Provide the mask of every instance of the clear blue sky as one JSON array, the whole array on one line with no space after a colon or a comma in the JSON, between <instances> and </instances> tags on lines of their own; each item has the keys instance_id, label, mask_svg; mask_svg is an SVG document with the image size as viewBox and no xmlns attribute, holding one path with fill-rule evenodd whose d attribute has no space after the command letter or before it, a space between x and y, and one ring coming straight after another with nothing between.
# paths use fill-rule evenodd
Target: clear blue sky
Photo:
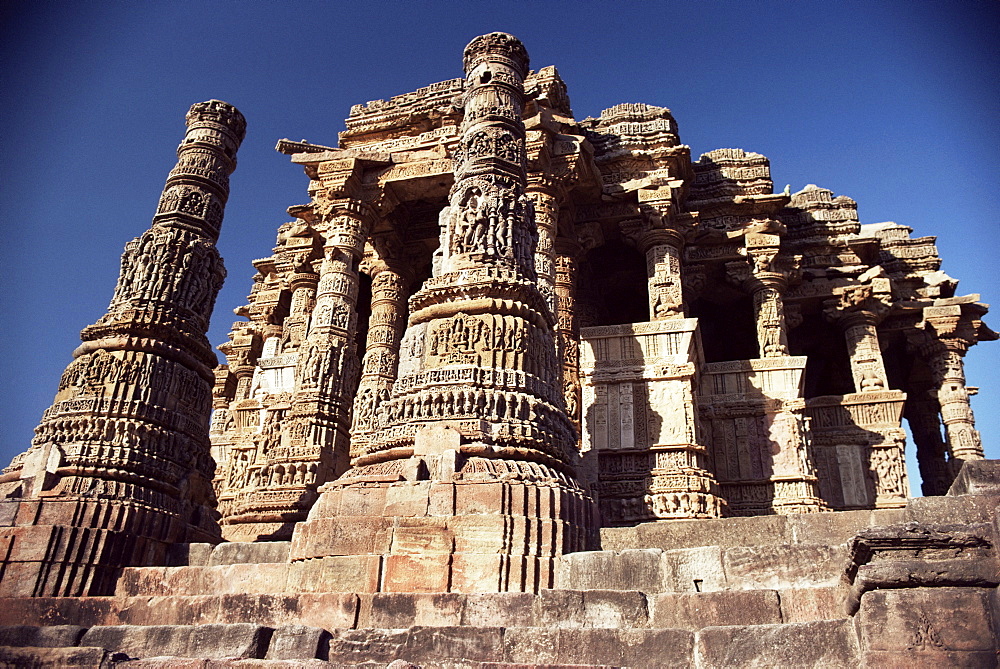
<instances>
[{"instance_id":1,"label":"clear blue sky","mask_svg":"<svg viewBox=\"0 0 1000 669\"><path fill-rule=\"evenodd\" d=\"M523 39L534 66L556 65L566 82L578 120L621 102L641 102L670 107L694 156L719 147L740 147L769 156L776 188L814 183L858 200L861 222L897 221L921 235L937 235L945 271L962 281L958 293L980 293L984 302L1000 300L997 178L1000 173L1000 3L990 0L847 2L502 2L196 2L186 1L24 2L8 0L0 5L0 81L3 140L0 151L0 217L4 234L0 254L0 375L0 462L25 449L82 329L102 315L114 290L122 246L148 226L192 103L216 97L235 104L249 120L219 245L230 274L218 301L210 339L221 344L250 288L251 259L269 255L287 206L307 201L305 175L272 148L279 137L334 145L350 106L460 75L463 46L475 35L502 29ZM1000 344L985 343L968 353L968 384L983 387L973 404L989 457L1000 458ZM1000 329L1000 313L986 319Z\"/></svg>"}]
</instances>

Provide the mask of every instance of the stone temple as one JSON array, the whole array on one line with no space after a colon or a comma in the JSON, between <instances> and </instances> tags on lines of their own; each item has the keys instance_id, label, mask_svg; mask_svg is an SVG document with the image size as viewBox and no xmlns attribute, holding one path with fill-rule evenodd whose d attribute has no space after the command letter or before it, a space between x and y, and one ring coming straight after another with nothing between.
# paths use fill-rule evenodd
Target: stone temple
<instances>
[{"instance_id":1,"label":"stone temple","mask_svg":"<svg viewBox=\"0 0 1000 669\"><path fill-rule=\"evenodd\" d=\"M218 363L204 335L225 270L215 246L246 121L233 106L216 100L195 104L150 229L125 246L119 282L106 314L86 330L30 445L0 476L0 659L9 666L340 666L447 667L626 666L996 666L1000 634L997 540L1000 464L985 460L963 373L963 355L978 341L998 338L982 321L988 307L942 272L934 241L896 223L860 224L855 201L817 186L774 193L767 157L740 149L717 149L693 159L668 108L629 102L578 122L555 67L530 70L526 48L512 35L494 33L475 38L464 50L464 76L352 108L337 147L281 140L276 147L305 172L308 202L290 207L271 254L253 262L257 273ZM915 449L925 498L908 499L906 448Z\"/></svg>"}]
</instances>

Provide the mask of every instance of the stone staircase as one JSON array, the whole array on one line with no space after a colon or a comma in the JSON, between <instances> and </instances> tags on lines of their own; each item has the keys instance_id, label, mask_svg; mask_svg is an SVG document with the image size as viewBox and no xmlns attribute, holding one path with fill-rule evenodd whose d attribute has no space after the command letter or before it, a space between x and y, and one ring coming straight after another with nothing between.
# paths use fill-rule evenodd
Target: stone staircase
<instances>
[{"instance_id":1,"label":"stone staircase","mask_svg":"<svg viewBox=\"0 0 1000 669\"><path fill-rule=\"evenodd\" d=\"M401 659L422 667L528 667L551 666L681 667L780 666L837 667L876 666L995 666L1000 613L996 556L993 547L1000 498L992 488L981 493L914 499L903 509L656 523L601 530L602 550L568 554L559 559L552 588L533 593L378 592L380 584L367 577L374 556L332 557L288 563L289 542L177 546L172 555L174 566L125 569L114 597L0 599L0 663L4 666L208 667L323 666L384 666ZM893 583L883 575L901 556L932 562L929 574L911 582ZM886 529L910 542L898 556L879 553L862 565L860 545L875 545Z\"/></svg>"}]
</instances>

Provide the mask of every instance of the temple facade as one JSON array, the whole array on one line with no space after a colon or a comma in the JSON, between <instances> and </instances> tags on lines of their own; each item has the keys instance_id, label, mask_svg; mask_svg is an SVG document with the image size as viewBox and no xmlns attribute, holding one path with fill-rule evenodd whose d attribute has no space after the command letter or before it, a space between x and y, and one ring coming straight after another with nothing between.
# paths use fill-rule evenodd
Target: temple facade
<instances>
[{"instance_id":1,"label":"temple facade","mask_svg":"<svg viewBox=\"0 0 1000 669\"><path fill-rule=\"evenodd\" d=\"M273 254L259 260L249 300L222 349L228 362L217 369L211 434L223 535L232 540L287 539L317 501L321 486L340 489L353 481L435 481L480 476L567 477L597 505L596 523L607 526L648 521L903 507L908 496L903 421L909 421L926 494L944 494L962 461L984 457L962 375L962 355L977 341L996 337L980 320L987 309L976 295L956 296L956 281L942 272L933 240L896 223L860 224L854 200L813 185L795 193L774 191L767 157L739 149L717 149L693 160L669 109L643 104L618 104L595 118L574 120L565 85L552 66L529 72L523 47L502 41L473 43L466 54L466 76L352 108L337 148L283 140L276 147L305 169L309 202L287 209L293 220L280 226Z\"/></svg>"},{"instance_id":2,"label":"temple facade","mask_svg":"<svg viewBox=\"0 0 1000 669\"><path fill-rule=\"evenodd\" d=\"M740 149L716 149L693 159L668 108L629 102L577 122L555 67L531 69L525 47L511 34L491 33L474 39L464 50L464 76L352 108L336 147L281 139L276 147L305 172L306 203L289 206L271 254L253 262L257 272L218 363L204 335L225 270L215 246L246 121L233 106L216 100L195 104L150 228L124 248L120 278L106 314L86 330L29 447L0 474L0 664L15 666L176 666L198 658L223 668L253 658L287 666L486 666L996 666L1000 462L985 460L963 372L963 356L976 342L994 339L978 295L958 295L930 238L897 223L860 223L854 200L817 186L775 193L767 157ZM904 453L915 449L925 498L911 500Z\"/></svg>"}]
</instances>

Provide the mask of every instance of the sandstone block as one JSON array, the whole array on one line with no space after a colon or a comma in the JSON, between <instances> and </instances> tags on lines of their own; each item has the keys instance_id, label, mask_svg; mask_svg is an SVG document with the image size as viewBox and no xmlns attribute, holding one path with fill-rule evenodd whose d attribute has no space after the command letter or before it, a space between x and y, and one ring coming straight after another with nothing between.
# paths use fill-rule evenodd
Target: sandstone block
<instances>
[{"instance_id":1,"label":"sandstone block","mask_svg":"<svg viewBox=\"0 0 1000 669\"><path fill-rule=\"evenodd\" d=\"M601 665L638 667L692 667L693 633L681 630L640 629L636 630L614 629L580 629L508 628L505 635L506 659L512 663L522 663L532 666Z\"/></svg>"},{"instance_id":2,"label":"sandstone block","mask_svg":"<svg viewBox=\"0 0 1000 669\"><path fill-rule=\"evenodd\" d=\"M0 500L0 527L12 527L15 523L20 502L16 500Z\"/></svg>"},{"instance_id":3,"label":"sandstone block","mask_svg":"<svg viewBox=\"0 0 1000 669\"><path fill-rule=\"evenodd\" d=\"M16 625L14 626L0 626L0 646L9 646L48 647L52 648L77 646L87 628L75 625L57 625L45 627L28 625Z\"/></svg>"},{"instance_id":4,"label":"sandstone block","mask_svg":"<svg viewBox=\"0 0 1000 669\"><path fill-rule=\"evenodd\" d=\"M451 567L452 571L450 587L453 592L471 593L476 592L497 592L509 589L518 590L522 589L523 575L523 558L516 556L508 556L496 554L457 553L452 556ZM511 569L510 564L515 564L518 568Z\"/></svg>"},{"instance_id":5,"label":"sandstone block","mask_svg":"<svg viewBox=\"0 0 1000 669\"><path fill-rule=\"evenodd\" d=\"M623 665L640 669L653 669L673 667L684 668L692 666L695 635L688 631L676 629L622 629L619 633L623 649Z\"/></svg>"},{"instance_id":6,"label":"sandstone block","mask_svg":"<svg viewBox=\"0 0 1000 669\"><path fill-rule=\"evenodd\" d=\"M797 514L785 516L794 543L806 544L836 545L849 542L860 531L874 525L890 524L901 521L904 513L902 509L873 511L869 510L841 511L830 513Z\"/></svg>"},{"instance_id":7,"label":"sandstone block","mask_svg":"<svg viewBox=\"0 0 1000 669\"><path fill-rule=\"evenodd\" d=\"M456 515L479 514L499 514L505 512L505 489L510 485L502 482L488 482L460 481L455 483L455 510Z\"/></svg>"},{"instance_id":8,"label":"sandstone block","mask_svg":"<svg viewBox=\"0 0 1000 669\"><path fill-rule=\"evenodd\" d=\"M370 485L361 485L349 486L341 489L341 494L339 516L371 516L380 517L384 515L387 486L383 484L374 484Z\"/></svg>"},{"instance_id":9,"label":"sandstone block","mask_svg":"<svg viewBox=\"0 0 1000 669\"><path fill-rule=\"evenodd\" d=\"M407 628L415 626L459 626L462 622L462 615L465 603L465 595L454 593L378 593L361 599L361 607L358 623L358 628Z\"/></svg>"},{"instance_id":10,"label":"sandstone block","mask_svg":"<svg viewBox=\"0 0 1000 669\"><path fill-rule=\"evenodd\" d=\"M215 545L206 543L180 543L168 546L166 554L166 562L168 566L208 566Z\"/></svg>"},{"instance_id":11,"label":"sandstone block","mask_svg":"<svg viewBox=\"0 0 1000 669\"><path fill-rule=\"evenodd\" d=\"M455 535L455 551L462 553L492 553L496 554L506 552L509 543L516 545L525 542L527 535L525 531L526 523L525 518L513 518L497 514L491 515L460 515L449 519L448 526Z\"/></svg>"},{"instance_id":12,"label":"sandstone block","mask_svg":"<svg viewBox=\"0 0 1000 669\"><path fill-rule=\"evenodd\" d=\"M427 555L442 554L449 554L453 551L454 539L452 532L444 519L426 518L404 518L392 531L391 552L395 554Z\"/></svg>"},{"instance_id":13,"label":"sandstone block","mask_svg":"<svg viewBox=\"0 0 1000 669\"><path fill-rule=\"evenodd\" d=\"M384 558L384 572L382 588L383 592L446 592L448 588L451 556L447 555L389 555Z\"/></svg>"},{"instance_id":14,"label":"sandstone block","mask_svg":"<svg viewBox=\"0 0 1000 669\"><path fill-rule=\"evenodd\" d=\"M56 625L77 625L86 626L106 624L116 617L118 601L112 597L32 597L14 599L0 598L0 625L18 625L25 624L41 626Z\"/></svg>"},{"instance_id":15,"label":"sandstone block","mask_svg":"<svg viewBox=\"0 0 1000 669\"><path fill-rule=\"evenodd\" d=\"M421 664L461 659L467 662L483 662L502 658L504 653L504 629L487 627L415 627L410 630L405 653L402 657Z\"/></svg>"},{"instance_id":16,"label":"sandstone block","mask_svg":"<svg viewBox=\"0 0 1000 669\"><path fill-rule=\"evenodd\" d=\"M603 527L599 529L600 545L603 550L612 551L619 551L629 549L636 549L643 548L641 540L639 536L639 526L630 526L628 527Z\"/></svg>"},{"instance_id":17,"label":"sandstone block","mask_svg":"<svg viewBox=\"0 0 1000 669\"><path fill-rule=\"evenodd\" d=\"M385 515L403 517L422 517L428 515L428 509L430 501L430 491L431 483L427 480L417 482L399 482L390 484L386 491Z\"/></svg>"},{"instance_id":18,"label":"sandstone block","mask_svg":"<svg viewBox=\"0 0 1000 669\"><path fill-rule=\"evenodd\" d=\"M10 647L0 646L0 667L110 667L126 659L126 655L113 653L98 647L51 648Z\"/></svg>"},{"instance_id":19,"label":"sandstone block","mask_svg":"<svg viewBox=\"0 0 1000 669\"><path fill-rule=\"evenodd\" d=\"M1000 495L963 495L959 496L934 496L909 499L905 512L905 522L914 521L926 524L972 524L993 522L996 510L1000 505Z\"/></svg>"},{"instance_id":20,"label":"sandstone block","mask_svg":"<svg viewBox=\"0 0 1000 669\"><path fill-rule=\"evenodd\" d=\"M217 595L200 595L196 596L159 596L149 597L143 596L123 598L115 601L119 608L115 616L117 623L129 625L194 625L224 622L248 622L252 620L223 620L221 606L224 598ZM103 624L113 624L109 620Z\"/></svg>"},{"instance_id":21,"label":"sandstone block","mask_svg":"<svg viewBox=\"0 0 1000 669\"><path fill-rule=\"evenodd\" d=\"M0 584L0 598L28 598L34 595L35 585L44 566L39 562L8 562L5 566Z\"/></svg>"},{"instance_id":22,"label":"sandstone block","mask_svg":"<svg viewBox=\"0 0 1000 669\"><path fill-rule=\"evenodd\" d=\"M355 627L358 618L359 604L359 599L357 595L349 593L304 593L296 597L298 612L295 622L315 627L319 627L330 630Z\"/></svg>"},{"instance_id":23,"label":"sandstone block","mask_svg":"<svg viewBox=\"0 0 1000 669\"><path fill-rule=\"evenodd\" d=\"M848 555L848 545L831 546L812 544L800 544L789 546L755 546L726 548L723 552L723 564L729 587L740 589L764 588L775 589L802 587L835 586L840 583Z\"/></svg>"},{"instance_id":24,"label":"sandstone block","mask_svg":"<svg viewBox=\"0 0 1000 669\"><path fill-rule=\"evenodd\" d=\"M125 652L131 657L170 656L200 658L263 658L273 630L258 625L248 624L213 624L194 626L96 626L89 629L81 641L81 645L104 648L114 652Z\"/></svg>"},{"instance_id":25,"label":"sandstone block","mask_svg":"<svg viewBox=\"0 0 1000 669\"><path fill-rule=\"evenodd\" d=\"M696 630L711 626L776 624L783 622L777 593L772 590L750 590L746 591L727 591L696 593L667 593L650 596L651 612L650 627Z\"/></svg>"},{"instance_id":26,"label":"sandstone block","mask_svg":"<svg viewBox=\"0 0 1000 669\"><path fill-rule=\"evenodd\" d=\"M860 660L855 634L848 620L767 625L709 627L697 632L695 649L697 666L706 668L755 667L793 667L853 668L858 666Z\"/></svg>"},{"instance_id":27,"label":"sandstone block","mask_svg":"<svg viewBox=\"0 0 1000 669\"><path fill-rule=\"evenodd\" d=\"M378 590L381 556L376 555L336 556L300 561L287 565L288 575L287 587L289 592L374 592Z\"/></svg>"},{"instance_id":28,"label":"sandstone block","mask_svg":"<svg viewBox=\"0 0 1000 669\"><path fill-rule=\"evenodd\" d=\"M248 563L252 564L269 563L288 563L291 542L285 541L277 541L275 542L227 542L217 545L212 552L209 561L209 566L241 564Z\"/></svg>"},{"instance_id":29,"label":"sandstone block","mask_svg":"<svg viewBox=\"0 0 1000 669\"><path fill-rule=\"evenodd\" d=\"M248 623L277 627L294 623L298 621L299 606L296 596L277 594L245 593L226 594L219 597L220 603L218 618L216 622L225 624Z\"/></svg>"},{"instance_id":30,"label":"sandstone block","mask_svg":"<svg viewBox=\"0 0 1000 669\"><path fill-rule=\"evenodd\" d=\"M599 628L646 627L648 623L648 614L645 596L641 592L629 591L595 590L541 590L535 602L534 613L535 625L554 628Z\"/></svg>"},{"instance_id":31,"label":"sandstone block","mask_svg":"<svg viewBox=\"0 0 1000 669\"><path fill-rule=\"evenodd\" d=\"M509 627L530 626L534 625L534 602L537 596L532 593L510 592L472 593L464 595L465 605L462 611L461 625L477 627Z\"/></svg>"},{"instance_id":32,"label":"sandstone block","mask_svg":"<svg viewBox=\"0 0 1000 669\"><path fill-rule=\"evenodd\" d=\"M326 659L329 652L329 645L330 633L323 629L301 625L287 625L275 629L268 648L265 659L270 660L277 660Z\"/></svg>"},{"instance_id":33,"label":"sandstone block","mask_svg":"<svg viewBox=\"0 0 1000 669\"><path fill-rule=\"evenodd\" d=\"M982 494L987 495L1000 496L1000 460L970 460L963 462L960 470L948 491L948 496L965 495L977 495Z\"/></svg>"},{"instance_id":34,"label":"sandstone block","mask_svg":"<svg viewBox=\"0 0 1000 669\"><path fill-rule=\"evenodd\" d=\"M830 620L843 618L847 616L846 607L847 591L844 586L833 586L813 588L795 588L779 590L779 594L782 622L806 622L818 620Z\"/></svg>"},{"instance_id":35,"label":"sandstone block","mask_svg":"<svg viewBox=\"0 0 1000 669\"><path fill-rule=\"evenodd\" d=\"M627 549L620 551L603 551L581 552L566 554L557 559L556 586L562 588L577 589L636 590L647 592L658 592L662 590L662 549Z\"/></svg>"},{"instance_id":36,"label":"sandstone block","mask_svg":"<svg viewBox=\"0 0 1000 669\"><path fill-rule=\"evenodd\" d=\"M430 486L427 514L433 516L452 516L455 512L455 484L449 483L432 482Z\"/></svg>"},{"instance_id":37,"label":"sandstone block","mask_svg":"<svg viewBox=\"0 0 1000 669\"><path fill-rule=\"evenodd\" d=\"M340 555L377 554L388 553L390 540L389 520L380 517L362 516L342 516L335 518L325 518L313 519L299 525L296 530L289 559L294 560Z\"/></svg>"},{"instance_id":38,"label":"sandstone block","mask_svg":"<svg viewBox=\"0 0 1000 669\"><path fill-rule=\"evenodd\" d=\"M943 667L954 669L979 669L997 666L997 657L993 651L944 651L922 650L908 650L904 651L867 651L862 654L863 666L881 669L939 669Z\"/></svg>"},{"instance_id":39,"label":"sandstone block","mask_svg":"<svg viewBox=\"0 0 1000 669\"><path fill-rule=\"evenodd\" d=\"M934 588L907 588L869 591L862 596L857 622L864 650L901 652L911 650L942 652L949 651L996 651L990 621L990 590L985 588L966 588L938 587Z\"/></svg>"},{"instance_id":40,"label":"sandstone block","mask_svg":"<svg viewBox=\"0 0 1000 669\"><path fill-rule=\"evenodd\" d=\"M744 517L703 520L684 520L665 522L644 523L638 526L639 543L638 548L681 549L715 545L724 547L769 544L786 544L791 542L791 533L788 527L787 516L776 515L772 516Z\"/></svg>"},{"instance_id":41,"label":"sandstone block","mask_svg":"<svg viewBox=\"0 0 1000 669\"><path fill-rule=\"evenodd\" d=\"M662 557L663 581L663 592L706 592L726 589L730 586L723 565L723 550L715 545L705 547L663 551Z\"/></svg>"},{"instance_id":42,"label":"sandstone block","mask_svg":"<svg viewBox=\"0 0 1000 669\"><path fill-rule=\"evenodd\" d=\"M406 629L331 629L328 658L331 663L348 665L365 662L377 662L386 663L410 657L406 651L406 647L410 632ZM424 659L413 657L414 662Z\"/></svg>"},{"instance_id":43,"label":"sandstone block","mask_svg":"<svg viewBox=\"0 0 1000 669\"><path fill-rule=\"evenodd\" d=\"M219 579L222 586L219 591L226 593L280 593L287 592L288 587L289 568L287 564L266 563L262 564L241 564L216 567L211 569L220 571Z\"/></svg>"},{"instance_id":44,"label":"sandstone block","mask_svg":"<svg viewBox=\"0 0 1000 669\"><path fill-rule=\"evenodd\" d=\"M135 592L136 595L144 594L189 595L212 594L228 591L223 567L171 567L162 569L159 590L154 593L139 591ZM145 583L150 584L157 573L151 571L150 580Z\"/></svg>"}]
</instances>

